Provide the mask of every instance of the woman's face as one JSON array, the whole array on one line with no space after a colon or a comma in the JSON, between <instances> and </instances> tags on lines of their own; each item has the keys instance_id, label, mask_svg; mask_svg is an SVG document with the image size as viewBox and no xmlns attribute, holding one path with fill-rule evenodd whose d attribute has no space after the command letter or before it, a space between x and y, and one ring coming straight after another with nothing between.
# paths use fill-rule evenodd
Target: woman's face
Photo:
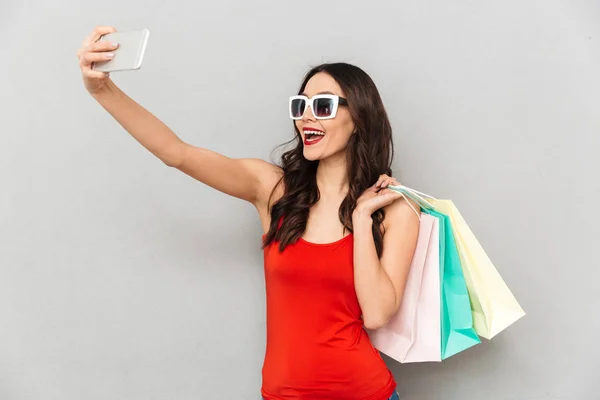
<instances>
[{"instance_id":1,"label":"woman's face","mask_svg":"<svg viewBox=\"0 0 600 400\"><path fill-rule=\"evenodd\" d=\"M332 119L319 120L315 119L311 108L307 107L302 118L295 121L296 126L301 135L304 146L303 156L308 160L322 160L337 154L344 153L349 140L354 130L355 126L347 106L339 105L336 117ZM313 76L307 83L303 95L307 96L309 99L318 94L334 94L344 98L345 95L336 81L328 74L321 72ZM315 131L319 132L322 135L310 135Z\"/></svg>"}]
</instances>

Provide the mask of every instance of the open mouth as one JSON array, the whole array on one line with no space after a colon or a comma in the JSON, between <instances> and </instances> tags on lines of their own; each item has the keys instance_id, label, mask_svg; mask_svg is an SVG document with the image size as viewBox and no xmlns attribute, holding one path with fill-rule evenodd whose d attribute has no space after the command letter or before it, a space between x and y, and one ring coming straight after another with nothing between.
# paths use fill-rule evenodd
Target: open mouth
<instances>
[{"instance_id":1,"label":"open mouth","mask_svg":"<svg viewBox=\"0 0 600 400\"><path fill-rule=\"evenodd\" d=\"M321 140L322 140L325 135L325 132L319 130L308 128L303 130L304 134L304 144L306 145L310 145L315 144Z\"/></svg>"}]
</instances>

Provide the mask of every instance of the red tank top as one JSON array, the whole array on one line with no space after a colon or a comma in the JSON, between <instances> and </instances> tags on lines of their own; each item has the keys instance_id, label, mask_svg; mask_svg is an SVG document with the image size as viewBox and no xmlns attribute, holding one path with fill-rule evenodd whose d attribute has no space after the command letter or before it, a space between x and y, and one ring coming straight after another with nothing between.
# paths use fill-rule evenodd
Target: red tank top
<instances>
[{"instance_id":1,"label":"red tank top","mask_svg":"<svg viewBox=\"0 0 600 400\"><path fill-rule=\"evenodd\" d=\"M277 241L264 248L264 263L266 294L267 339L265 357L262 372L262 396L267 400L286 400L291 399L314 400L387 400L394 392L396 384L393 376L385 364L380 354L373 346L364 328L359 305L354 286L353 259L353 236L349 235L342 239L329 244L316 244L300 239L280 253Z\"/></svg>"}]
</instances>

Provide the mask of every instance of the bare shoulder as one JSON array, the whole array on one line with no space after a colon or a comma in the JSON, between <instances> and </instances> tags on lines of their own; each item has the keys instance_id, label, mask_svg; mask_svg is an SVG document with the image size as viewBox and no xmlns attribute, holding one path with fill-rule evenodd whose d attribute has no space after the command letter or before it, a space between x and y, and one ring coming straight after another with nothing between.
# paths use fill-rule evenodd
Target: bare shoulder
<instances>
[{"instance_id":1,"label":"bare shoulder","mask_svg":"<svg viewBox=\"0 0 600 400\"><path fill-rule=\"evenodd\" d=\"M242 163L243 167L251 171L265 181L272 180L278 180L283 174L283 170L278 166L270 162L257 158L246 158L238 160Z\"/></svg>"},{"instance_id":2,"label":"bare shoulder","mask_svg":"<svg viewBox=\"0 0 600 400\"><path fill-rule=\"evenodd\" d=\"M273 186L281 174L281 169L275 165L259 158L232 158L211 150L182 142L178 147L177 151L179 155L175 157L179 161L169 164L194 178L200 182L231 196L256 204L264 197L264 192Z\"/></svg>"},{"instance_id":3,"label":"bare shoulder","mask_svg":"<svg viewBox=\"0 0 600 400\"><path fill-rule=\"evenodd\" d=\"M264 205L268 203L272 193L273 193L273 199L279 198L283 194L281 182L282 184L283 171L279 166L264 160L256 158L249 158L241 160L244 168L251 172L253 176L257 177L258 191L255 206Z\"/></svg>"},{"instance_id":4,"label":"bare shoulder","mask_svg":"<svg viewBox=\"0 0 600 400\"><path fill-rule=\"evenodd\" d=\"M385 214L385 218L383 222L386 231L392 228L398 228L403 231L407 229L412 229L419 225L419 218L420 208L418 204L411 200L408 200L404 198L399 198L384 208Z\"/></svg>"},{"instance_id":5,"label":"bare shoulder","mask_svg":"<svg viewBox=\"0 0 600 400\"><path fill-rule=\"evenodd\" d=\"M283 196L284 192L283 175L283 171L279 166L260 159L244 159L244 167L252 170L252 174L258 177L257 185L258 191L254 200L254 206L256 207L261 223L262 228L264 233L268 232L271 220L270 209L273 204Z\"/></svg>"}]
</instances>

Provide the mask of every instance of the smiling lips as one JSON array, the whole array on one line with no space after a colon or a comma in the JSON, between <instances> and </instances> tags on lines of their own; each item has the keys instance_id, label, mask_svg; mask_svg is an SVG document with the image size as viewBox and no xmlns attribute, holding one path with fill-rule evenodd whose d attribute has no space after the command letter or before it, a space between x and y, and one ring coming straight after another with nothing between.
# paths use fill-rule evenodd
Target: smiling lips
<instances>
[{"instance_id":1,"label":"smiling lips","mask_svg":"<svg viewBox=\"0 0 600 400\"><path fill-rule=\"evenodd\" d=\"M312 145L317 143L322 140L325 134L323 131L317 129L311 128L305 128L303 131L305 136L304 143L306 145Z\"/></svg>"}]
</instances>

